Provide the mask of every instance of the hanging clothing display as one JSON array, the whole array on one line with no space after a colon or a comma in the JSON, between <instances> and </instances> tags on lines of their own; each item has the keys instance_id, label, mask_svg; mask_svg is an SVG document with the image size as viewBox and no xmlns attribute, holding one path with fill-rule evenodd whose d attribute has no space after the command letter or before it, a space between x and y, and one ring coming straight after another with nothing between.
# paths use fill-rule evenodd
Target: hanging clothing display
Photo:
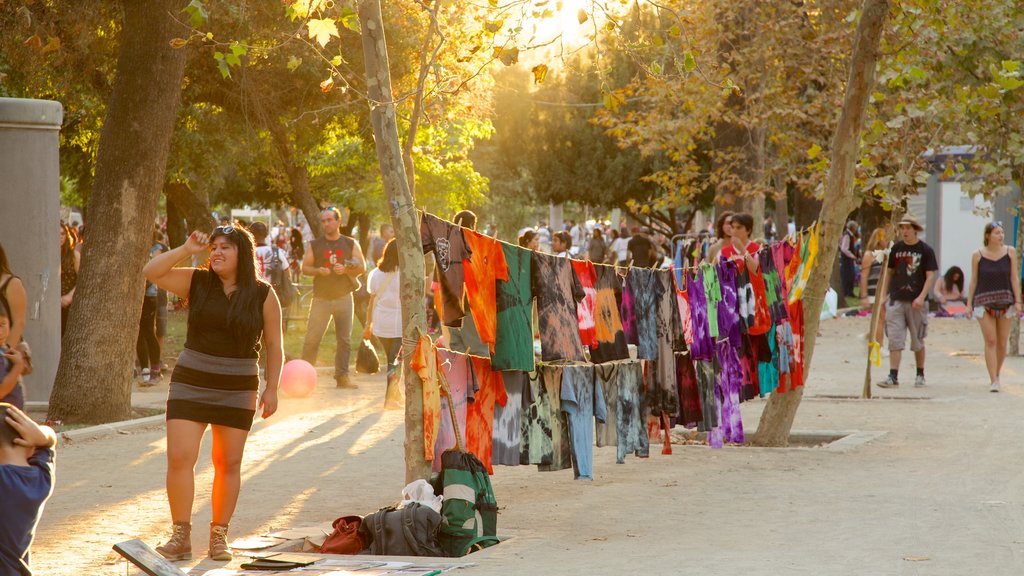
<instances>
[{"instance_id":1,"label":"hanging clothing display","mask_svg":"<svg viewBox=\"0 0 1024 576\"><path fill-rule=\"evenodd\" d=\"M618 395L614 415L616 422L617 444L616 463L623 464L627 453L633 453L637 456L645 458L649 456L649 443L646 427L646 411L641 400L642 396L643 370L641 363L637 361L628 361L622 363L617 371Z\"/></svg>"},{"instance_id":2,"label":"hanging clothing display","mask_svg":"<svg viewBox=\"0 0 1024 576\"><path fill-rule=\"evenodd\" d=\"M473 395L473 401L468 404L465 437L466 450L476 455L487 470L489 474L493 474L492 461L493 433L493 425L496 407L505 406L508 400L506 389L501 372L492 370L490 359L472 356L471 360L477 389Z\"/></svg>"},{"instance_id":3,"label":"hanging clothing display","mask_svg":"<svg viewBox=\"0 0 1024 576\"><path fill-rule=\"evenodd\" d=\"M742 370L736 351L727 340L717 342L719 370L717 397L721 407L720 425L726 442L739 443L744 442L744 436L740 406L740 397L742 385Z\"/></svg>"},{"instance_id":4,"label":"hanging clothing display","mask_svg":"<svg viewBox=\"0 0 1024 576\"><path fill-rule=\"evenodd\" d=\"M728 339L731 346L738 349L742 344L741 338L739 309L736 278L737 274L737 268L734 261L720 260L717 266L717 273L720 280L720 289L721 301L717 308L719 339Z\"/></svg>"},{"instance_id":5,"label":"hanging clothing display","mask_svg":"<svg viewBox=\"0 0 1024 576\"><path fill-rule=\"evenodd\" d=\"M524 389L524 403L528 407L522 416L522 427L520 452L521 456L520 463L524 465L537 464L551 464L553 460L552 425L552 415L551 400L539 372L528 378L528 385Z\"/></svg>"},{"instance_id":6,"label":"hanging clothing display","mask_svg":"<svg viewBox=\"0 0 1024 576\"><path fill-rule=\"evenodd\" d=\"M577 314L577 303L584 298L583 290L577 278L569 259L546 254L534 253L532 257L532 289L537 298L542 358L543 362L558 361L585 361L579 329Z\"/></svg>"},{"instance_id":7,"label":"hanging clothing display","mask_svg":"<svg viewBox=\"0 0 1024 576\"><path fill-rule=\"evenodd\" d=\"M558 471L572 467L571 443L569 437L569 429L566 415L562 409L561 392L563 366L541 365L538 370L540 381L544 388L547 396L551 413L549 418L551 445L551 464L538 464L538 471Z\"/></svg>"},{"instance_id":8,"label":"hanging clothing display","mask_svg":"<svg viewBox=\"0 0 1024 576\"><path fill-rule=\"evenodd\" d=\"M619 391L618 375L619 368L622 364L618 362L595 365L595 380L602 389L602 396L606 404L605 412L608 417L602 422L596 423L596 443L597 447L612 446L617 446L618 439L616 419Z\"/></svg>"},{"instance_id":9,"label":"hanging clothing display","mask_svg":"<svg viewBox=\"0 0 1024 576\"><path fill-rule=\"evenodd\" d=\"M680 402L680 411L679 418L681 424L687 427L693 427L703 420L703 416L696 372L689 353L677 354L675 361Z\"/></svg>"},{"instance_id":10,"label":"hanging clothing display","mask_svg":"<svg viewBox=\"0 0 1024 576\"><path fill-rule=\"evenodd\" d=\"M580 260L570 260L584 293L584 298L577 304L577 316L582 345L592 348L596 346L596 328L595 319L596 297L596 274L595 267L592 262Z\"/></svg>"},{"instance_id":11,"label":"hanging clothing display","mask_svg":"<svg viewBox=\"0 0 1024 576\"><path fill-rule=\"evenodd\" d=\"M698 269L696 278L689 274L686 275L687 285L687 291L691 316L691 322L693 330L693 340L690 346L691 357L695 361L712 360L714 355L714 345L710 333L708 314L704 292L703 269Z\"/></svg>"},{"instance_id":12,"label":"hanging clothing display","mask_svg":"<svg viewBox=\"0 0 1024 576\"><path fill-rule=\"evenodd\" d=\"M496 403L494 407L492 440L492 461L494 465L516 466L520 464L520 448L522 436L522 416L529 406L523 402L529 397L524 392L528 382L528 373L520 371L506 371L501 373L506 397L505 403Z\"/></svg>"},{"instance_id":13,"label":"hanging clothing display","mask_svg":"<svg viewBox=\"0 0 1024 576\"><path fill-rule=\"evenodd\" d=\"M679 401L675 362L676 343L683 343L681 332L681 325L675 305L674 282L669 270L657 270L656 280L661 286L660 294L656 302L656 316L657 358L654 365L654 375L653 384L648 390L648 405L652 415L659 416L663 413L673 418L677 417L679 410Z\"/></svg>"},{"instance_id":14,"label":"hanging clothing display","mask_svg":"<svg viewBox=\"0 0 1024 576\"><path fill-rule=\"evenodd\" d=\"M629 353L624 330L621 322L617 300L621 297L622 283L614 267L608 266L596 266L595 297L595 345L590 348L591 362L598 364L629 358Z\"/></svg>"},{"instance_id":15,"label":"hanging clothing display","mask_svg":"<svg viewBox=\"0 0 1024 576\"><path fill-rule=\"evenodd\" d=\"M508 281L498 280L496 284L496 341L492 356L492 366L497 370L520 370L529 372L534 370L534 359L532 317L532 252L522 247L501 243L508 272Z\"/></svg>"},{"instance_id":16,"label":"hanging clothing display","mask_svg":"<svg viewBox=\"0 0 1024 576\"><path fill-rule=\"evenodd\" d=\"M472 230L464 229L463 234L472 255L469 260L464 261L465 287L476 330L480 338L493 352L496 340L496 284L497 280L508 281L509 273L501 243L493 238L480 234Z\"/></svg>"},{"instance_id":17,"label":"hanging clothing display","mask_svg":"<svg viewBox=\"0 0 1024 576\"><path fill-rule=\"evenodd\" d=\"M424 443L424 457L426 461L433 461L437 432L441 416L441 388L439 379L437 350L428 335L421 335L414 350L413 356L410 367L422 380Z\"/></svg>"},{"instance_id":18,"label":"hanging clothing display","mask_svg":"<svg viewBox=\"0 0 1024 576\"><path fill-rule=\"evenodd\" d=\"M421 221L421 241L424 254L433 252L441 288L442 318L446 326L460 327L465 313L462 306L465 280L463 261L471 258L472 253L466 242L462 227L424 212Z\"/></svg>"},{"instance_id":19,"label":"hanging clothing display","mask_svg":"<svg viewBox=\"0 0 1024 576\"><path fill-rule=\"evenodd\" d=\"M620 305L620 316L624 334L628 344L638 345L638 338L635 313L635 301L632 287L627 276L623 283Z\"/></svg>"},{"instance_id":20,"label":"hanging clothing display","mask_svg":"<svg viewBox=\"0 0 1024 576\"><path fill-rule=\"evenodd\" d=\"M602 386L596 383L594 366L589 364L562 367L562 379L560 391L560 400L561 410L566 416L571 447L572 464L575 480L593 480L593 453L595 421L602 423L608 419Z\"/></svg>"},{"instance_id":21,"label":"hanging clothing display","mask_svg":"<svg viewBox=\"0 0 1024 576\"><path fill-rule=\"evenodd\" d=\"M638 340L637 345L637 358L654 361L658 356L657 332L656 319L658 308L658 302L665 290L658 279L658 272L652 269L642 268L631 268L627 277L627 284L631 289L633 300L633 309Z\"/></svg>"},{"instance_id":22,"label":"hanging clothing display","mask_svg":"<svg viewBox=\"0 0 1024 576\"><path fill-rule=\"evenodd\" d=\"M449 411L449 402L454 407L459 428L464 440L467 440L467 407L478 388L475 372L472 368L469 356L439 347L437 351L439 363L437 368L443 374L451 396L442 395L440 408L442 415L437 430L432 469L435 473L440 471L442 461L441 457L444 452L456 446L456 438Z\"/></svg>"}]
</instances>

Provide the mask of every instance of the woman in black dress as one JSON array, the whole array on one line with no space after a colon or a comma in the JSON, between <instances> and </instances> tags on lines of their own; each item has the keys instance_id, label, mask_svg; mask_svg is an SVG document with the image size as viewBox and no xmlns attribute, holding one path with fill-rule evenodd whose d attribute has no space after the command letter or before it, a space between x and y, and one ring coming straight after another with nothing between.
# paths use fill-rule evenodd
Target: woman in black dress
<instances>
[{"instance_id":1,"label":"woman in black dress","mask_svg":"<svg viewBox=\"0 0 1024 576\"><path fill-rule=\"evenodd\" d=\"M209 424L212 429L212 460L214 467L209 556L216 560L231 560L231 553L227 545L227 529L236 504L240 486L240 468L245 442L258 406L266 419L277 410L277 393L283 358L280 304L271 286L257 279L253 238L245 228L222 225L208 235L194 231L182 246L154 257L143 270L147 280L189 301L188 329L184 348L171 375L167 407L167 493L174 525L171 540L156 549L169 560L191 559L191 518L194 495L194 470L202 439ZM175 263L209 250L209 265L201 268L174 268ZM260 342L267 352L266 388L258 400Z\"/></svg>"}]
</instances>

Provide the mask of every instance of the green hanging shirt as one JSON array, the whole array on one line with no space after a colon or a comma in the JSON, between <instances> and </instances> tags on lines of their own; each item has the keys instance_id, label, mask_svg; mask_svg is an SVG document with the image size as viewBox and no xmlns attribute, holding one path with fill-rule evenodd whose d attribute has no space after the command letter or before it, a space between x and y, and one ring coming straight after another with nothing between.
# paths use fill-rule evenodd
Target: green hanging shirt
<instances>
[{"instance_id":1,"label":"green hanging shirt","mask_svg":"<svg viewBox=\"0 0 1024 576\"><path fill-rule=\"evenodd\" d=\"M529 249L501 242L509 273L509 281L498 280L496 290L496 341L491 359L492 369L497 370L519 370L530 372L534 370L534 357L532 315L531 261L532 253Z\"/></svg>"}]
</instances>

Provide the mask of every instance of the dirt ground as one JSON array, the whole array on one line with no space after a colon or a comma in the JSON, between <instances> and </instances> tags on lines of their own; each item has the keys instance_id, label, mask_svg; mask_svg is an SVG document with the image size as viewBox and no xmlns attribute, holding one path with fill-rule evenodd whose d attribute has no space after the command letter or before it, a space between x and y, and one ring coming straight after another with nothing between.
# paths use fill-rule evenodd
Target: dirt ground
<instances>
[{"instance_id":1,"label":"dirt ground","mask_svg":"<svg viewBox=\"0 0 1024 576\"><path fill-rule=\"evenodd\" d=\"M794 429L886 432L863 445L835 449L675 446L671 457L652 446L650 459L627 458L625 464L615 465L615 448L595 448L594 482L574 482L571 470L541 474L532 467L497 468L493 480L500 507L499 534L512 539L470 558L478 564L467 572L474 575L537 574L721 574L750 576L786 574L999 575L1020 573L1024 551L1024 448L1019 422L1024 411L1024 359L1007 359L1001 394L989 394L977 324L959 319L931 320L926 388L912 387L912 355L905 354L899 390L874 389L875 399L860 400L865 364L865 318L826 321ZM312 398L284 401L278 415L253 427L243 466L243 488L232 528L232 537L261 534L268 530L328 523L340 515L368 513L399 497L404 484L402 414L382 411L383 377L358 377L359 390L335 390L326 376ZM59 447L57 488L43 515L31 559L40 575L126 574L125 566L111 550L111 544L137 536L154 545L166 537L169 521L164 492L164 434L161 426L87 441L65 443ZM207 448L198 464L194 546L198 556L204 554L212 471ZM754 430L765 401L743 404L744 427ZM159 403L166 386L138 396L137 403ZM884 376L885 367L874 369L875 381Z\"/></svg>"}]
</instances>

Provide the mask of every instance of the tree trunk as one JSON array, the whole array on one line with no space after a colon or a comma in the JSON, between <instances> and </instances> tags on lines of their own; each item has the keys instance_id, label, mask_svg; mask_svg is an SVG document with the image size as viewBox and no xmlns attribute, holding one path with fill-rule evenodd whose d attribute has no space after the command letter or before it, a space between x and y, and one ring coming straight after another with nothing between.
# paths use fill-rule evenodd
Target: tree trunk
<instances>
[{"instance_id":1,"label":"tree trunk","mask_svg":"<svg viewBox=\"0 0 1024 576\"><path fill-rule=\"evenodd\" d=\"M430 63L434 61L437 54L444 42L444 38L440 37L438 45L435 49L433 57L428 55L435 31L441 36L436 24L437 13L440 6L440 0L434 0L432 7L428 9L431 19L431 23L427 30L421 49L418 79L413 111L409 121L409 126L405 144L402 149L402 156L406 172L407 183L411 197L415 197L415 170L413 156L413 151L420 121L423 113L425 83L431 69Z\"/></svg>"},{"instance_id":2,"label":"tree trunk","mask_svg":"<svg viewBox=\"0 0 1024 576\"><path fill-rule=\"evenodd\" d=\"M295 158L286 130L275 116L261 111L260 117L271 135L274 145L286 174L291 190L290 196L292 203L303 212L314 236L318 237L324 235L320 219L320 207L309 188L309 176L307 166L304 160Z\"/></svg>"},{"instance_id":3,"label":"tree trunk","mask_svg":"<svg viewBox=\"0 0 1024 576\"><path fill-rule=\"evenodd\" d=\"M204 232L210 232L215 224L208 202L194 192L188 184L183 182L169 182L164 185L164 193L167 198L169 210L172 204L185 220L185 234L180 238L176 238L172 245L177 246L183 243L188 234L194 230L200 230Z\"/></svg>"},{"instance_id":4,"label":"tree trunk","mask_svg":"<svg viewBox=\"0 0 1024 576\"><path fill-rule=\"evenodd\" d=\"M170 48L172 38L187 37L190 31L176 20L185 4L184 0L155 0L151 2L121 2L124 16L115 84L100 137L95 179L89 202L89 240L84 246L81 270L49 407L48 418L77 423L97 423L128 419L131 414L131 390L133 361L144 286L141 272L152 240L152 231L164 178L170 143L179 106L186 56L185 50Z\"/></svg>"},{"instance_id":5,"label":"tree trunk","mask_svg":"<svg viewBox=\"0 0 1024 576\"><path fill-rule=\"evenodd\" d=\"M168 196L166 204L167 217L166 230L166 238L168 246L180 246L186 240L188 232L188 224L184 213Z\"/></svg>"},{"instance_id":6,"label":"tree trunk","mask_svg":"<svg viewBox=\"0 0 1024 576\"><path fill-rule=\"evenodd\" d=\"M879 41L889 6L889 0L865 0L861 18L856 33L844 103L832 146L831 163L820 220L819 243L819 261L812 271L804 295L804 375L809 375L823 301L847 216L855 206L856 200L853 189L854 171L859 155L859 145L868 99L875 84L875 71L879 53ZM794 391L782 394L772 394L762 414L753 444L763 446L786 446L804 389L803 385Z\"/></svg>"},{"instance_id":7,"label":"tree trunk","mask_svg":"<svg viewBox=\"0 0 1024 576\"><path fill-rule=\"evenodd\" d=\"M360 0L358 11L361 29L372 125L385 194L399 249L400 288L403 323L403 364L406 398L405 441L406 482L429 477L430 467L424 457L422 381L410 365L414 346L420 336L426 334L425 277L424 257L421 247L419 228L420 219L410 193L398 137L396 108L393 101L388 57L380 5L380 0Z\"/></svg>"}]
</instances>

